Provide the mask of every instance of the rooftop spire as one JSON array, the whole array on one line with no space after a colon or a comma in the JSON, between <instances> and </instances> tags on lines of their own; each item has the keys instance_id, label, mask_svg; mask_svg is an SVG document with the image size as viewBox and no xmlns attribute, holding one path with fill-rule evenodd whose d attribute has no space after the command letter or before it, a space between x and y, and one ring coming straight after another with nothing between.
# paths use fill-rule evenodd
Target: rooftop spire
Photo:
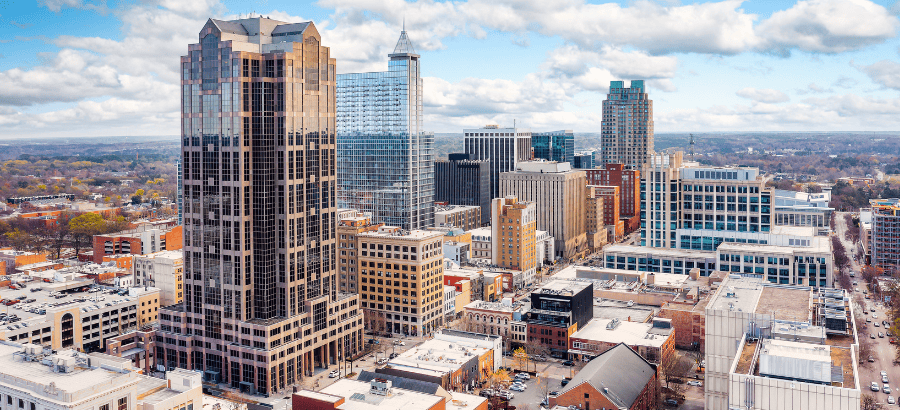
<instances>
[{"instance_id":1,"label":"rooftop spire","mask_svg":"<svg viewBox=\"0 0 900 410\"><path fill-rule=\"evenodd\" d=\"M405 19L404 17L403 29L401 32L400 37L398 41L392 54L417 54L405 30Z\"/></svg>"}]
</instances>

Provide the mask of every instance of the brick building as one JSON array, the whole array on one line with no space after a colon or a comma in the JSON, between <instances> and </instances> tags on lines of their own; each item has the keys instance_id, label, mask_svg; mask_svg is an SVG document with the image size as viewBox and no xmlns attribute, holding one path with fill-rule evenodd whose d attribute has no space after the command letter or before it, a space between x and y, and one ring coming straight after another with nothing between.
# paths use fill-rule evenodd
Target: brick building
<instances>
[{"instance_id":1,"label":"brick building","mask_svg":"<svg viewBox=\"0 0 900 410\"><path fill-rule=\"evenodd\" d=\"M160 229L141 226L133 230L104 235L95 235L93 239L93 262L102 264L104 256L123 254L144 255L165 250L181 250L183 245L182 226L178 225L171 227Z\"/></svg>"},{"instance_id":2,"label":"brick building","mask_svg":"<svg viewBox=\"0 0 900 410\"><path fill-rule=\"evenodd\" d=\"M608 242L616 242L624 236L624 229L625 223L620 216L621 189L617 186L589 186L593 191L594 196L603 200L603 223L609 233Z\"/></svg>"},{"instance_id":3,"label":"brick building","mask_svg":"<svg viewBox=\"0 0 900 410\"><path fill-rule=\"evenodd\" d=\"M623 218L631 218L636 216L640 217L640 170L635 167L626 166L622 164L606 164L598 168L586 170L587 185L616 186L620 188L621 199L620 206L620 216Z\"/></svg>"},{"instance_id":4,"label":"brick building","mask_svg":"<svg viewBox=\"0 0 900 410\"><path fill-rule=\"evenodd\" d=\"M579 329L586 325L593 315L593 282L583 281L553 280L544 284L531 294L531 309L527 312L525 320L528 326L528 343L547 350L549 354L555 357L568 357L569 337Z\"/></svg>"},{"instance_id":5,"label":"brick building","mask_svg":"<svg viewBox=\"0 0 900 410\"><path fill-rule=\"evenodd\" d=\"M657 366L650 363L625 344L621 343L592 360L580 371L571 380L558 395L549 397L549 407L559 406L566 407L573 406L584 410L607 409L649 410L658 408L658 389Z\"/></svg>"}]
</instances>

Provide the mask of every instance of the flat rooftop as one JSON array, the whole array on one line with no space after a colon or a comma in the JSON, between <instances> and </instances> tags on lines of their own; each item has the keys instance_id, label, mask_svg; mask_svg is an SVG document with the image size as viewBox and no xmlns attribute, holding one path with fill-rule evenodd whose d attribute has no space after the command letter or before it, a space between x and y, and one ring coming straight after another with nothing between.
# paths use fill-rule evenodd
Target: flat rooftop
<instances>
[{"instance_id":1,"label":"flat rooftop","mask_svg":"<svg viewBox=\"0 0 900 410\"><path fill-rule=\"evenodd\" d=\"M428 410L442 401L443 397L404 389L392 388L392 393L385 395L370 394L371 384L367 382L349 379L341 379L333 384L320 390L321 394L347 398L343 403L336 408L343 410L366 410L381 409L404 410Z\"/></svg>"},{"instance_id":2,"label":"flat rooftop","mask_svg":"<svg viewBox=\"0 0 900 410\"><path fill-rule=\"evenodd\" d=\"M808 322L812 323L811 311L812 307L810 302L812 294L811 289L797 288L785 288L768 286L764 286L761 293L755 312L759 314L773 315L776 319L781 320L800 322Z\"/></svg>"},{"instance_id":3,"label":"flat rooftop","mask_svg":"<svg viewBox=\"0 0 900 410\"><path fill-rule=\"evenodd\" d=\"M540 288L534 290L532 293L537 293L541 294L550 293L569 293L573 295L588 287L592 287L593 285L591 281L572 280L552 280L541 285Z\"/></svg>"},{"instance_id":4,"label":"flat rooftop","mask_svg":"<svg viewBox=\"0 0 900 410\"><path fill-rule=\"evenodd\" d=\"M118 304L135 299L131 296L110 295L102 292L91 293L87 292L64 292L65 296L58 299L49 295L51 289L46 289L53 284L47 283L33 282L28 284L26 289L15 290L7 288L0 289L0 299L15 299L21 296L36 300L34 302L26 303L21 302L11 306L3 306L1 312L16 315L24 321L36 318L42 318L46 315L26 311L24 307L30 307L42 309L49 311L57 307L68 307L73 306L86 307L94 305L104 305L108 303ZM139 295L144 293L144 288L138 288ZM42 287L41 291L31 291L38 287ZM154 287L147 292L157 291ZM69 282L58 282L63 285ZM85 299L78 303L79 299ZM0 330L6 330L3 326ZM90 286L91 282L85 284Z\"/></svg>"},{"instance_id":5,"label":"flat rooftop","mask_svg":"<svg viewBox=\"0 0 900 410\"><path fill-rule=\"evenodd\" d=\"M775 235L807 236L816 236L816 228L814 227L797 226L781 225L773 225L771 229L771 233Z\"/></svg>"},{"instance_id":6,"label":"flat rooftop","mask_svg":"<svg viewBox=\"0 0 900 410\"><path fill-rule=\"evenodd\" d=\"M608 327L613 319L598 319L596 318L589 321L587 325L570 336L570 338L574 338L597 341L615 344L624 343L630 346L641 346L660 347L667 339L667 335L661 335L657 332L651 333L651 330L663 330L661 329L654 329L651 323L644 323L621 321L614 328L610 329Z\"/></svg>"},{"instance_id":7,"label":"flat rooftop","mask_svg":"<svg viewBox=\"0 0 900 410\"><path fill-rule=\"evenodd\" d=\"M759 298L762 293L765 282L758 278L733 275L728 275L720 286L719 290L711 296L708 305L709 308L719 310L731 310L747 312L753 312L756 308Z\"/></svg>"},{"instance_id":8,"label":"flat rooftop","mask_svg":"<svg viewBox=\"0 0 900 410\"><path fill-rule=\"evenodd\" d=\"M799 246L789 246L758 244L750 244L731 242L725 242L720 245L718 249L721 252L727 252L731 251L738 252L761 252L773 254L777 254L792 255L799 252L804 253L812 252L825 253L831 253L831 248L830 239L826 237L814 237L808 238L811 244L805 247Z\"/></svg>"},{"instance_id":9,"label":"flat rooftop","mask_svg":"<svg viewBox=\"0 0 900 410\"><path fill-rule=\"evenodd\" d=\"M446 410L469 410L477 408L487 401L487 399L483 397L475 395L458 392L449 392L451 395L451 399L446 402Z\"/></svg>"},{"instance_id":10,"label":"flat rooftop","mask_svg":"<svg viewBox=\"0 0 900 410\"><path fill-rule=\"evenodd\" d=\"M657 309L651 306L635 304L629 307L627 302L600 298L595 298L593 308L593 317L605 319L619 319L620 321L645 322L655 315Z\"/></svg>"},{"instance_id":11,"label":"flat rooftop","mask_svg":"<svg viewBox=\"0 0 900 410\"><path fill-rule=\"evenodd\" d=\"M480 340L468 340L462 339L451 342L434 339L430 339L410 349L388 362L392 365L405 366L443 372L455 370L473 358L487 353L490 349L479 346L485 343Z\"/></svg>"},{"instance_id":12,"label":"flat rooftop","mask_svg":"<svg viewBox=\"0 0 900 410\"><path fill-rule=\"evenodd\" d=\"M50 367L39 362L23 360L14 354L23 351L22 347L5 344L0 344L0 373L3 377L5 384L19 384L11 381L17 379L33 385L48 387L52 384L58 389L71 394L87 389L97 392L104 388L109 389L117 389L124 385L136 382L136 372L130 377L126 374L100 368L75 367L74 371L67 373L59 373L52 371ZM167 383L163 380L158 380L164 385ZM52 396L46 396L54 400ZM44 397L42 393L37 394ZM42 387L39 391L43 391Z\"/></svg>"},{"instance_id":13,"label":"flat rooftop","mask_svg":"<svg viewBox=\"0 0 900 410\"><path fill-rule=\"evenodd\" d=\"M614 244L603 248L604 254L630 254L647 256L651 255L656 258L663 257L682 258L694 260L716 260L716 251L710 251L690 250L684 249L654 248L642 246Z\"/></svg>"},{"instance_id":14,"label":"flat rooftop","mask_svg":"<svg viewBox=\"0 0 900 410\"><path fill-rule=\"evenodd\" d=\"M167 250L143 255L133 255L142 259L167 259L174 260L183 259L183 250Z\"/></svg>"}]
</instances>

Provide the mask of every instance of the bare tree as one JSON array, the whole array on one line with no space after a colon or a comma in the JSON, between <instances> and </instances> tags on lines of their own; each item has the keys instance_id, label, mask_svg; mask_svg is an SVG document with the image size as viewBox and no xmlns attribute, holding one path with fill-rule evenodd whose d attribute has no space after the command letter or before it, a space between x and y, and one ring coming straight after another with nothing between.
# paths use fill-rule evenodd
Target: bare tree
<instances>
[{"instance_id":1,"label":"bare tree","mask_svg":"<svg viewBox=\"0 0 900 410\"><path fill-rule=\"evenodd\" d=\"M864 394L861 400L861 410L880 410L882 406L878 402L876 398L870 394Z\"/></svg>"},{"instance_id":2,"label":"bare tree","mask_svg":"<svg viewBox=\"0 0 900 410\"><path fill-rule=\"evenodd\" d=\"M691 361L673 352L672 355L664 356L661 364L666 388L680 397L683 393L684 389L684 380L689 374L692 367Z\"/></svg>"}]
</instances>

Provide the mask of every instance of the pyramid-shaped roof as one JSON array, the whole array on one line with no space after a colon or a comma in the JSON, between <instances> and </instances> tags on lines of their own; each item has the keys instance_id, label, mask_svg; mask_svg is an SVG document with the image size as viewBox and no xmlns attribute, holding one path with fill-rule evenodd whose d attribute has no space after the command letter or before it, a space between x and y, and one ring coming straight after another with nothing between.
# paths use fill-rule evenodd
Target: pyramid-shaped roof
<instances>
[{"instance_id":1,"label":"pyramid-shaped roof","mask_svg":"<svg viewBox=\"0 0 900 410\"><path fill-rule=\"evenodd\" d=\"M416 55L416 52L410 40L407 35L407 31L403 30L400 35L400 37L391 56L401 54Z\"/></svg>"}]
</instances>

